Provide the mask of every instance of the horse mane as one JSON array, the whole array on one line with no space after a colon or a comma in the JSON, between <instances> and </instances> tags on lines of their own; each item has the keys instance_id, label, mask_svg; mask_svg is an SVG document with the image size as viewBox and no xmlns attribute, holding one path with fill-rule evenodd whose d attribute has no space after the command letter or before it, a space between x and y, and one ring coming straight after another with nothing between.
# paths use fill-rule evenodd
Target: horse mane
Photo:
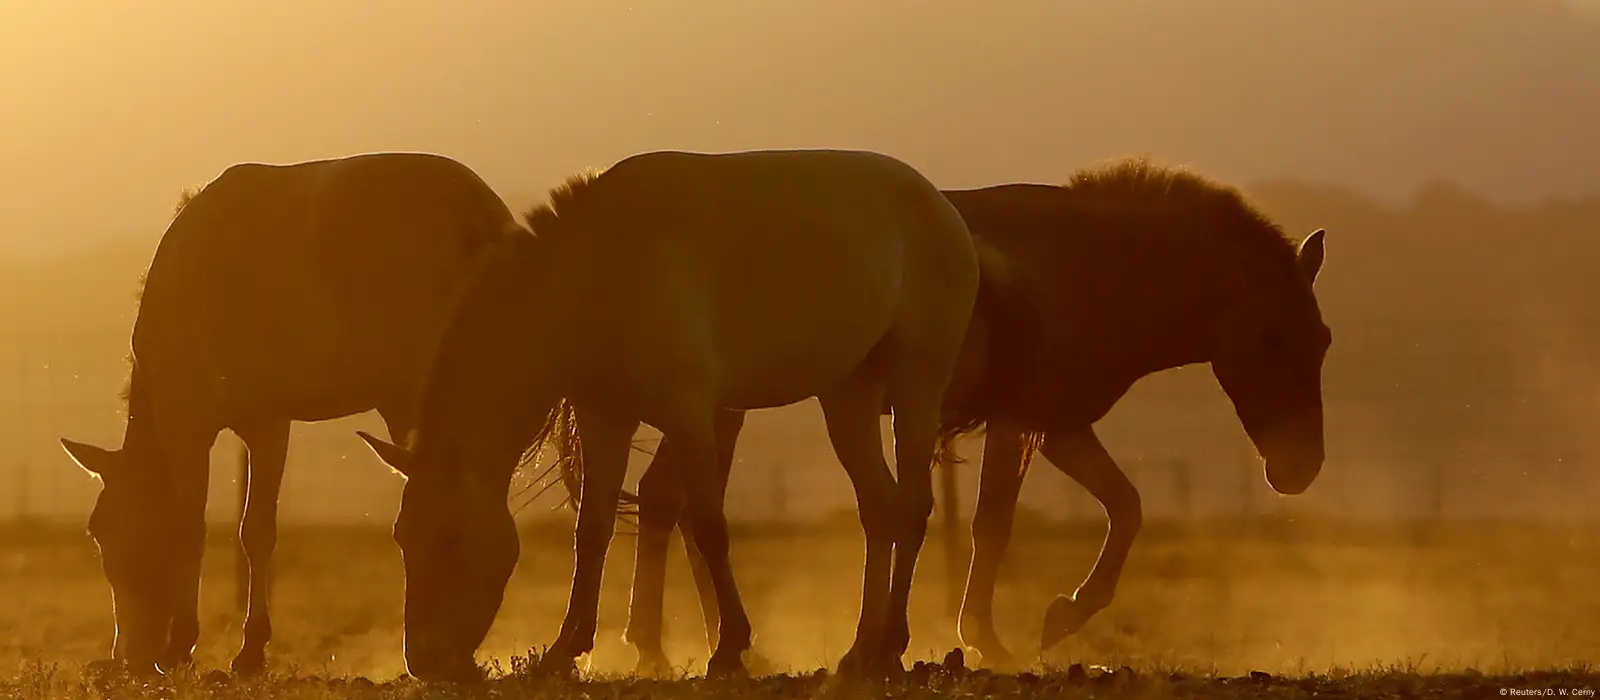
<instances>
[{"instance_id":1,"label":"horse mane","mask_svg":"<svg viewBox=\"0 0 1600 700\"><path fill-rule=\"evenodd\" d=\"M567 399L561 398L544 418L544 423L520 458L517 468L519 474L536 463L541 453L548 447L554 454L550 465L532 475L532 482L521 492L534 491L523 500L525 505L557 485L561 485L568 496L554 507L568 507L575 511L581 498L583 472L581 447L575 410ZM536 242L558 242L577 234L578 227L568 225L585 211L584 195L590 192L603 171L596 169L584 169L565 178L563 182L547 191L548 201L534 206L521 216ZM626 517L636 514L638 500L635 494L622 490L619 515Z\"/></svg>"},{"instance_id":2,"label":"horse mane","mask_svg":"<svg viewBox=\"0 0 1600 700\"><path fill-rule=\"evenodd\" d=\"M992 420L1003 420L1023 431L1024 453L1030 456L1042 446L1045 426L1030 423L1029 386L1043 357L1042 306L1029 279L1014 272L1014 262L976 236L980 262L980 280L974 314L986 323L989 345L985 371L975 387L955 405L948 405L939 430L936 460L941 466L961 463L952 446L957 438L978 431ZM1144 157L1131 157L1084 168L1072 174L1060 189L1077 202L1123 204L1138 210L1174 213L1211 225L1201 227L1210 235L1229 237L1246 250L1288 265L1296 260L1296 242L1236 189L1181 167L1159 165ZM538 475L543 484L536 496L560 483L569 496L561 504L575 508L581 497L582 476L581 450L574 412L564 400L551 413L547 425L524 456L524 464L533 462L545 445L553 448L555 460ZM529 227L542 236L561 235L561 223L581 209L582 193L595 182L596 172L574 175L550 192L550 203L532 209L525 217ZM622 491L622 514L637 514L637 495Z\"/></svg>"},{"instance_id":3,"label":"horse mane","mask_svg":"<svg viewBox=\"0 0 1600 700\"><path fill-rule=\"evenodd\" d=\"M583 211L583 195L589 191L603 172L595 169L586 169L567 177L561 184L549 189L547 202L536 205L523 214L523 218L528 228L543 240L567 235L573 228L564 225Z\"/></svg>"},{"instance_id":4,"label":"horse mane","mask_svg":"<svg viewBox=\"0 0 1600 700\"><path fill-rule=\"evenodd\" d=\"M575 410L567 399L561 399L546 417L544 426L523 454L517 468L518 473L536 463L541 452L548 448L554 453L550 465L532 475L531 483L523 489L521 493L533 492L523 499L523 507L559 484L567 494L554 508L566 507L576 512L581 500L583 477L582 451ZM626 520L637 516L639 501L637 494L623 488L619 494L618 515Z\"/></svg>"},{"instance_id":5,"label":"horse mane","mask_svg":"<svg viewBox=\"0 0 1600 700\"><path fill-rule=\"evenodd\" d=\"M1142 156L1115 160L1081 169L1070 177L1064 188L1069 194L1094 201L1120 202L1143 208L1155 207L1169 211L1181 212L1212 224L1209 228L1215 234L1229 237L1249 250L1270 256L1280 262L1293 262L1297 254L1296 242L1275 222L1263 213L1238 190L1180 166L1163 166Z\"/></svg>"},{"instance_id":6,"label":"horse mane","mask_svg":"<svg viewBox=\"0 0 1600 700\"><path fill-rule=\"evenodd\" d=\"M132 385L133 381L132 374L135 362L134 356L131 350L124 356L124 361L128 368L128 372L120 389L118 395L125 409L129 408L129 403L133 389ZM137 275L133 293L135 309L142 305L143 295L148 280L149 268L148 266Z\"/></svg>"},{"instance_id":7,"label":"horse mane","mask_svg":"<svg viewBox=\"0 0 1600 700\"><path fill-rule=\"evenodd\" d=\"M192 186L181 191L172 213L172 218L175 219L181 214L185 207L195 199L203 189L203 186Z\"/></svg>"},{"instance_id":8,"label":"horse mane","mask_svg":"<svg viewBox=\"0 0 1600 700\"><path fill-rule=\"evenodd\" d=\"M122 404L125 410L131 408L131 404L133 389L133 374L135 362L133 353L131 351L124 356L124 362L128 369L123 382L118 392L118 397Z\"/></svg>"},{"instance_id":9,"label":"horse mane","mask_svg":"<svg viewBox=\"0 0 1600 700\"><path fill-rule=\"evenodd\" d=\"M203 184L186 188L181 191L173 208L171 217L174 221L184 210L204 189ZM130 351L123 360L130 370L118 392L119 399L123 404L125 409L129 408L132 392L132 374L134 363L134 356ZM148 279L149 268L148 264L138 275L134 285L133 296L136 308L141 304Z\"/></svg>"},{"instance_id":10,"label":"horse mane","mask_svg":"<svg viewBox=\"0 0 1600 700\"><path fill-rule=\"evenodd\" d=\"M976 237L980 266L980 277L975 312L987 318L991 346L989 367L973 394L945 415L938 433L934 460L939 464L955 464L961 462L954 449L954 442L997 417L1011 418L1014 413L1025 432L1024 445L1029 455L1043 444L1044 429L1020 422L1032 413L1013 409L1034 374L1035 360L1042 346L1038 331L1041 308L1030 284L1015 272L1008 258ZM554 407L540 432L523 454L517 470L533 465L547 446L554 452L551 464L535 474L528 503L559 484L568 495L556 507L566 506L576 510L581 498L583 471L581 447L575 412L565 398ZM571 176L549 193L549 202L530 209L523 218L539 238L567 236L570 228L562 225L582 209L582 197L601 173L590 170ZM637 495L623 488L618 509L621 517L637 516L639 500Z\"/></svg>"}]
</instances>

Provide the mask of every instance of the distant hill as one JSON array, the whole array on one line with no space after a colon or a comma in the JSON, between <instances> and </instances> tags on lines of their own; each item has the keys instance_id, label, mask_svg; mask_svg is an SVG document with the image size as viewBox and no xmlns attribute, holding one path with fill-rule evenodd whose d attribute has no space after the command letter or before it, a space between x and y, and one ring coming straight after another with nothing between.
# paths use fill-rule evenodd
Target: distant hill
<instances>
[{"instance_id":1,"label":"distant hill","mask_svg":"<svg viewBox=\"0 0 1600 700\"><path fill-rule=\"evenodd\" d=\"M104 236L158 231L174 194L242 160L287 161L376 149L434 150L460 157L519 208L577 167L605 165L639 151L666 148L713 150L807 146L873 148L906 158L947 188L1014 180L1059 180L1084 162L1136 153L1185 162L1236 183L1281 178L1333 183L1399 207L1434 178L1445 178L1497 204L1600 194L1595 114L1600 114L1600 16L1559 0L1131 0L1122 2L866 3L832 0L801 4L711 1L679 4L595 3L573 12L542 3L416 4L410 11L375 17L359 5L326 5L313 25L279 14L157 4L147 7L148 32L132 25L78 63L15 75L20 118L0 123L0 152L10 154L0 210L0 248L45 255ZM216 32L179 31L161 52L118 49L145 46L174 16ZM70 129L32 108L71 93ZM87 89L104 74L118 75L118 90Z\"/></svg>"}]
</instances>

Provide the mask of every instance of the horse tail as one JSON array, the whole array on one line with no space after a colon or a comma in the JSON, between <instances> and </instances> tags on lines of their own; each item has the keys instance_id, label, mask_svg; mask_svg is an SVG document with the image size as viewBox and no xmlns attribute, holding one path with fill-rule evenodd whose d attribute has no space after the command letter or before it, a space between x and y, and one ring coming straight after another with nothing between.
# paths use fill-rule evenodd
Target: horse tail
<instances>
[{"instance_id":1,"label":"horse tail","mask_svg":"<svg viewBox=\"0 0 1600 700\"><path fill-rule=\"evenodd\" d=\"M583 464L581 443L576 415L571 403L564 399L556 404L547 415L543 426L523 455L520 468L535 462L541 452L548 448L552 451L553 461L535 479L541 485L534 498L559 484L567 495L555 507L567 507L576 513L581 502L583 479ZM619 498L618 515L627 518L637 515L638 496L624 489Z\"/></svg>"},{"instance_id":2,"label":"horse tail","mask_svg":"<svg viewBox=\"0 0 1600 700\"><path fill-rule=\"evenodd\" d=\"M563 400L556 403L544 418L542 426L522 455L518 470L536 462L540 454L548 448L554 453L552 463L537 475L536 482L541 485L535 497L559 484L567 494L556 507L566 506L575 511L581 499L582 483L582 456L575 414L569 402Z\"/></svg>"},{"instance_id":3,"label":"horse tail","mask_svg":"<svg viewBox=\"0 0 1600 700\"><path fill-rule=\"evenodd\" d=\"M954 583L961 578L960 518L957 512L957 483L952 470L963 461L953 447L956 440L997 418L1006 419L1009 426L1024 429L1024 465L1042 443L1043 431L1028 427L1033 421L1016 419L1030 417L1024 402L1025 389L1034 378L1040 339L1041 307L1028 280L1015 272L1008 258L977 235L973 236L979 259L980 277L972 323L983 325L987 347L977 385L948 392L935 449L935 468L945 470L941 475L942 499L946 513L943 519L945 559L951 587L948 603L951 614L959 614L960 602Z\"/></svg>"},{"instance_id":4,"label":"horse tail","mask_svg":"<svg viewBox=\"0 0 1600 700\"><path fill-rule=\"evenodd\" d=\"M978 382L970 388L964 387L960 395L949 394L939 432L935 455L938 465L961 464L953 446L955 441L998 418L1026 429L1025 444L1036 447L1042 439L1042 429L1034 425L1026 403L1027 389L1036 378L1042 345L1041 328L1043 310L1032 283L1016 271L1009 257L975 234L974 243L978 253L980 276L972 322L984 326L987 348Z\"/></svg>"}]
</instances>

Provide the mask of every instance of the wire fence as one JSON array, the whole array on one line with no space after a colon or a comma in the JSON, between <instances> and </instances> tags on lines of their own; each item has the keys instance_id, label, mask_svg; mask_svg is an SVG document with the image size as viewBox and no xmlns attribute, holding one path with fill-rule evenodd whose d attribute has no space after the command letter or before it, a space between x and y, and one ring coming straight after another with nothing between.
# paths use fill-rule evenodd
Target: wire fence
<instances>
[{"instance_id":1,"label":"wire fence","mask_svg":"<svg viewBox=\"0 0 1600 700\"><path fill-rule=\"evenodd\" d=\"M1593 517L1597 481L1591 457L1600 447L1591 435L1600 400L1600 374L1581 358L1542 358L1543 374L1493 352L1434 352L1397 342L1350 350L1326 372L1328 463L1312 490L1294 499L1277 498L1264 482L1260 465L1226 398L1203 365L1164 373L1142 381L1096 429L1142 493L1146 518L1298 513L1334 517L1429 519L1454 518L1579 519ZM67 437L109 447L120 444L124 417L118 393L125 379L124 333L65 331L0 337L0 518L84 521L100 486L63 454L57 439ZM727 501L730 520L791 521L854 516L854 492L833 455L815 402L751 413L741 440ZM284 523L342 523L386 526L392 522L402 484L354 435L356 429L388 434L374 414L294 427L279 516ZM1021 507L1026 517L1087 520L1101 517L1099 505L1041 458L1024 486ZM225 432L213 451L211 518L220 523L238 518L238 442ZM968 461L956 473L963 519L972 509L982 437L961 446ZM552 492L522 509L519 518L571 517L551 510L562 494ZM1427 368L1426 376L1393 369L1411 382L1389 382L1371 366L1410 364ZM630 488L650 456L639 452L630 471ZM646 428L643 445L653 450L656 435ZM885 418L885 444L893 440ZM1382 326L1368 337L1383 338Z\"/></svg>"}]
</instances>

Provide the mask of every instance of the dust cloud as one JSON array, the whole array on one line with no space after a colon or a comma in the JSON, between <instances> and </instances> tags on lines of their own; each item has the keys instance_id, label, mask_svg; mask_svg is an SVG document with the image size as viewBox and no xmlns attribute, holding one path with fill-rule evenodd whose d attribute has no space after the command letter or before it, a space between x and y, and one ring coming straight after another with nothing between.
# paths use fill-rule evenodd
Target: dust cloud
<instances>
[{"instance_id":1,"label":"dust cloud","mask_svg":"<svg viewBox=\"0 0 1600 700\"><path fill-rule=\"evenodd\" d=\"M728 2L667 6L393 2L379 15L366 5L286 2L249 11L197 0L141 5L81 1L0 4L0 11L0 334L0 518L6 518L0 588L23 602L0 613L0 661L96 658L110 639L109 597L81 528L98 488L59 452L58 436L115 444L136 285L180 193L239 161L285 162L376 150L438 151L469 164L518 209L566 173L651 149L725 150L809 146L869 148L902 156L947 189L1014 181L1056 182L1099 159L1145 153L1238 185L1293 235L1325 227L1330 251L1317 291L1335 339L1324 373L1329 465L1304 497L1273 497L1230 406L1205 367L1179 369L1142 381L1097 429L1143 494L1146 520L1115 603L1045 660L1289 671L1372 664L1547 665L1593 658L1600 647L1592 589L1600 405L1599 200L1593 115L1600 110L1600 13L1595 2L1537 0L1047 3L812 3L800 9ZM782 669L835 664L853 635L862 556L849 483L829 450L814 403L750 415L729 495L735 554L763 653ZM399 556L386 538L400 486L350 433L357 427L384 433L373 415L296 427L284 495L276 654L303 665L379 675L399 672ZM1027 481L996 610L1002 635L1016 652L1035 653L1043 606L1083 580L1105 530L1098 504L1041 459ZM484 655L503 659L552 640L565 605L571 519L545 499L523 511L529 547ZM236 516L233 443L218 443L201 663L224 665L238 638L227 523ZM918 572L912 655L935 659L956 644L937 526ZM633 550L619 535L608 569L596 669L628 671L633 654L620 640ZM669 655L703 665L707 650L682 555L669 563ZM977 474L961 469L961 517L970 517Z\"/></svg>"}]
</instances>

